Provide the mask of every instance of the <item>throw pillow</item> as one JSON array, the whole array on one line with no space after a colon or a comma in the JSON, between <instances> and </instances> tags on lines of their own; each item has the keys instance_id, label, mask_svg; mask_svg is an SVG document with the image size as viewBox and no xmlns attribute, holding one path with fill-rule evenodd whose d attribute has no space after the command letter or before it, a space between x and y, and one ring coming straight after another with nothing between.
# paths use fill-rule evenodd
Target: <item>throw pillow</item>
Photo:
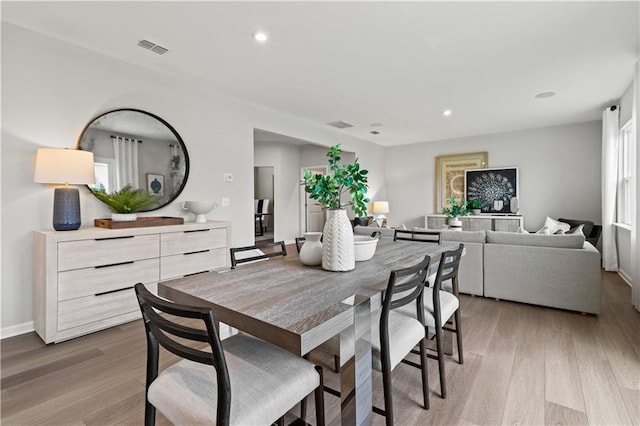
<instances>
[{"instance_id":1,"label":"throw pillow","mask_svg":"<svg viewBox=\"0 0 640 426\"><path fill-rule=\"evenodd\" d=\"M516 233L526 234L530 233L529 232L525 230L521 225L517 230Z\"/></svg>"},{"instance_id":2,"label":"throw pillow","mask_svg":"<svg viewBox=\"0 0 640 426\"><path fill-rule=\"evenodd\" d=\"M554 235L564 235L565 233L566 232L562 229L558 229L558 231L557 229L555 233L554 231Z\"/></svg>"},{"instance_id":3,"label":"throw pillow","mask_svg":"<svg viewBox=\"0 0 640 426\"><path fill-rule=\"evenodd\" d=\"M378 222L372 217L370 217L369 221L367 226L372 227L379 227Z\"/></svg>"},{"instance_id":4,"label":"throw pillow","mask_svg":"<svg viewBox=\"0 0 640 426\"><path fill-rule=\"evenodd\" d=\"M548 235L552 234L551 233L550 229L546 226L543 226L540 230L535 233L537 234Z\"/></svg>"},{"instance_id":5,"label":"throw pillow","mask_svg":"<svg viewBox=\"0 0 640 426\"><path fill-rule=\"evenodd\" d=\"M549 217L546 217L545 222L543 226L548 228L550 232L550 234L554 234L558 229L562 229L565 232L570 230L571 226L568 224L563 222L557 221Z\"/></svg>"},{"instance_id":6,"label":"throw pillow","mask_svg":"<svg viewBox=\"0 0 640 426\"><path fill-rule=\"evenodd\" d=\"M569 234L577 234L579 233L584 235L584 229L583 231L584 225L585 224L581 224L571 229L566 233Z\"/></svg>"}]
</instances>

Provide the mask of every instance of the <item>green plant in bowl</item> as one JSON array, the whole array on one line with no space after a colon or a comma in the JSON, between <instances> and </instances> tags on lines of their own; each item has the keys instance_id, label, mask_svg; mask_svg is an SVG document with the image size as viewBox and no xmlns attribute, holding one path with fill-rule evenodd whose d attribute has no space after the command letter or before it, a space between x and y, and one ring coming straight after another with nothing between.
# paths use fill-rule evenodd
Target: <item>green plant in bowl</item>
<instances>
[{"instance_id":1,"label":"green plant in bowl","mask_svg":"<svg viewBox=\"0 0 640 426\"><path fill-rule=\"evenodd\" d=\"M450 218L455 218L459 216L465 216L470 214L470 210L468 208L468 202L464 199L457 200L454 196L447 199L449 206L442 209L442 213L446 215Z\"/></svg>"},{"instance_id":2,"label":"green plant in bowl","mask_svg":"<svg viewBox=\"0 0 640 426\"><path fill-rule=\"evenodd\" d=\"M131 185L127 185L120 190L108 194L103 190L91 190L97 198L108 206L114 213L123 214L129 214L138 212L150 206L156 202L158 197L148 193L142 189L133 189Z\"/></svg>"},{"instance_id":3,"label":"green plant in bowl","mask_svg":"<svg viewBox=\"0 0 640 426\"><path fill-rule=\"evenodd\" d=\"M481 209L483 204L482 200L478 199L472 199L474 200L469 200L469 204L472 210L473 209Z\"/></svg>"}]
</instances>

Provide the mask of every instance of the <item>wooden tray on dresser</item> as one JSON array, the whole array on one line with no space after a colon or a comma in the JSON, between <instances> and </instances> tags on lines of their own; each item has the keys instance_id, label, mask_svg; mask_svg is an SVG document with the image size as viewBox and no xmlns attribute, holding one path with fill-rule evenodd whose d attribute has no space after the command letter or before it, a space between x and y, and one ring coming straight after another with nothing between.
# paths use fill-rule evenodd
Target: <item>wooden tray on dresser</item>
<instances>
[{"instance_id":1,"label":"wooden tray on dresser","mask_svg":"<svg viewBox=\"0 0 640 426\"><path fill-rule=\"evenodd\" d=\"M184 218L178 217L157 216L153 217L140 217L133 221L114 221L109 218L103 218L95 219L94 222L95 227L114 229L134 228L141 227L161 226L172 225L180 225L184 223Z\"/></svg>"}]
</instances>

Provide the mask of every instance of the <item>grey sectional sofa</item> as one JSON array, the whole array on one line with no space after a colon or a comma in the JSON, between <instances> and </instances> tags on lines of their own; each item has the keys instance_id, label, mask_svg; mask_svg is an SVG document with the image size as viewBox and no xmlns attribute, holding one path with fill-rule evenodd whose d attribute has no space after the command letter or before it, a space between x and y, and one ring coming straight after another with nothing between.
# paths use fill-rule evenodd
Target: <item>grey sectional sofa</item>
<instances>
[{"instance_id":1,"label":"grey sectional sofa","mask_svg":"<svg viewBox=\"0 0 640 426\"><path fill-rule=\"evenodd\" d=\"M437 230L442 233L442 241L457 241L465 243L466 253L460 266L459 289L463 293L595 314L600 313L600 254L593 245L585 241L584 235L548 235L526 234L492 231L461 231ZM378 229L384 237L393 237L394 229L356 226L354 232L360 234L370 234Z\"/></svg>"}]
</instances>

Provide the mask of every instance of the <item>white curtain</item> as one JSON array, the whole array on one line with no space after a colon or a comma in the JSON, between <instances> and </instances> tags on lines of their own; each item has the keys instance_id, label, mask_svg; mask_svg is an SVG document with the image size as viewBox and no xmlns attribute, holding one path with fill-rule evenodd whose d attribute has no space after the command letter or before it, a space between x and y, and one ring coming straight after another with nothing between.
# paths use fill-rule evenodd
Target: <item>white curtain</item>
<instances>
[{"instance_id":1,"label":"white curtain","mask_svg":"<svg viewBox=\"0 0 640 426\"><path fill-rule=\"evenodd\" d=\"M139 188L138 167L138 140L116 136L112 136L115 157L117 169L117 188L120 189L129 184L135 189Z\"/></svg>"},{"instance_id":2,"label":"white curtain","mask_svg":"<svg viewBox=\"0 0 640 426\"><path fill-rule=\"evenodd\" d=\"M616 198L618 178L618 146L619 124L619 109L614 106L606 109L603 114L602 161L602 256L603 268L607 271L618 271L618 261L616 247L616 231L613 224L616 220Z\"/></svg>"},{"instance_id":3,"label":"white curtain","mask_svg":"<svg viewBox=\"0 0 640 426\"><path fill-rule=\"evenodd\" d=\"M640 165L640 60L635 64L633 114L635 137L635 164L634 171L635 185L632 185L632 193L635 194L635 214L632 214L631 248L632 280L632 303L639 312L640 310L640 241L638 241L640 234L638 228L640 225L640 195L638 191L640 190L640 173L639 169Z\"/></svg>"}]
</instances>

